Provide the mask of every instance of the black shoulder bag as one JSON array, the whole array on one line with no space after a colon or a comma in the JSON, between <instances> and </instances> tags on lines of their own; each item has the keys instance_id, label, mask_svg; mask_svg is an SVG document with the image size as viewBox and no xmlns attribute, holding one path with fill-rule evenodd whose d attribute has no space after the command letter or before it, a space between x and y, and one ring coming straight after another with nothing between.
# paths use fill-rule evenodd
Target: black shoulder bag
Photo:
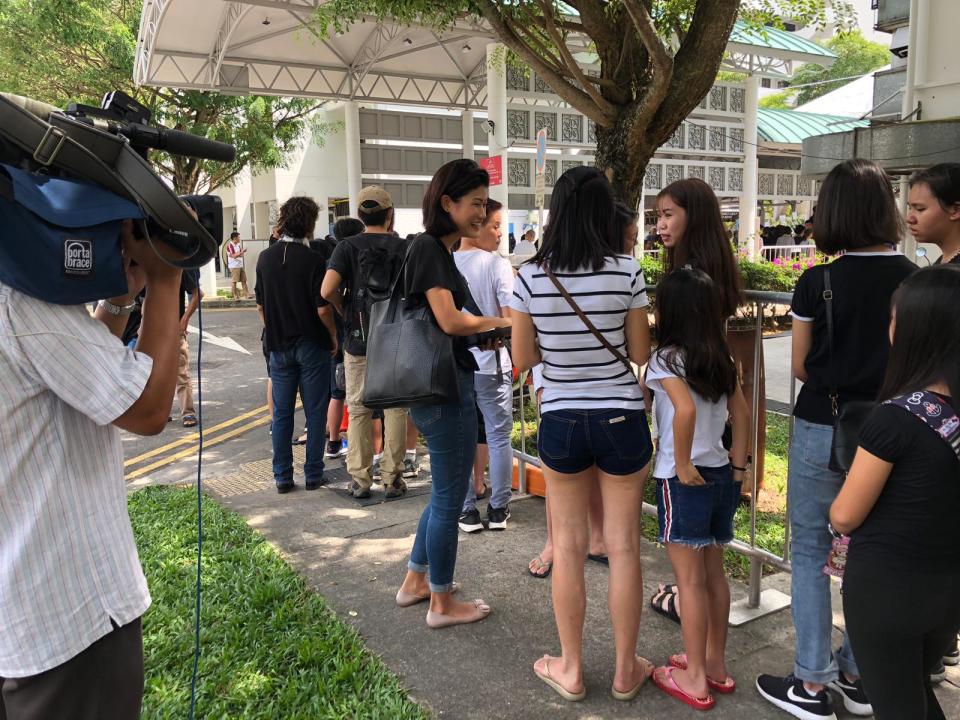
<instances>
[{"instance_id":1,"label":"black shoulder bag","mask_svg":"<svg viewBox=\"0 0 960 720\"><path fill-rule=\"evenodd\" d=\"M393 283L389 298L372 304L370 313L363 398L363 405L373 409L403 408L451 403L459 400L459 387L452 338L439 328L428 303L414 308L406 308L403 285L406 266L410 252L408 248L399 272Z\"/></svg>"},{"instance_id":2,"label":"black shoulder bag","mask_svg":"<svg viewBox=\"0 0 960 720\"><path fill-rule=\"evenodd\" d=\"M823 296L826 306L826 315L828 334L829 361L831 380L830 396L834 427L828 469L845 475L851 467L858 446L860 429L869 414L876 405L874 401L849 401L840 406L834 358L834 337L833 294L831 286L830 269L826 268L824 272L824 291Z\"/></svg>"}]
</instances>

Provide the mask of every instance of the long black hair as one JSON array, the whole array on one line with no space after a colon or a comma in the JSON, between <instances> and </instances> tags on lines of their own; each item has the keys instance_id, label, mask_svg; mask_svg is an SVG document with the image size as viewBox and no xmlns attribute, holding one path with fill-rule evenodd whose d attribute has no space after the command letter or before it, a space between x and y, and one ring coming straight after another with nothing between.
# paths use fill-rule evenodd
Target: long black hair
<instances>
[{"instance_id":1,"label":"long black hair","mask_svg":"<svg viewBox=\"0 0 960 720\"><path fill-rule=\"evenodd\" d=\"M732 246L723 223L719 202L711 187L705 182L696 178L688 178L670 184L658 194L657 198L669 197L686 212L686 227L682 239L672 248L665 248L666 269L670 271L691 264L703 271L713 280L720 304L720 311L725 319L733 315L744 301L743 282L733 252Z\"/></svg>"},{"instance_id":2,"label":"long black hair","mask_svg":"<svg viewBox=\"0 0 960 720\"><path fill-rule=\"evenodd\" d=\"M888 361L886 375L879 397L881 401L909 392L919 391L934 383L943 382L948 386L954 403L960 402L960 277L960 266L947 264L923 269L907 277L895 293L892 302L896 320L892 345Z\"/></svg>"},{"instance_id":3,"label":"long black hair","mask_svg":"<svg viewBox=\"0 0 960 720\"><path fill-rule=\"evenodd\" d=\"M555 271L572 271L588 267L596 272L602 269L606 258L622 253L622 234L618 236L612 189L606 176L596 167L580 166L567 170L555 183L551 196L549 218L538 251L529 262L541 266L545 264Z\"/></svg>"},{"instance_id":4,"label":"long black hair","mask_svg":"<svg viewBox=\"0 0 960 720\"><path fill-rule=\"evenodd\" d=\"M718 402L722 396L734 392L737 381L736 368L724 335L724 318L717 303L714 283L705 272L687 265L665 275L658 284L656 294L658 315L657 332L661 362L673 373L685 379L687 383L696 393L712 402Z\"/></svg>"}]
</instances>

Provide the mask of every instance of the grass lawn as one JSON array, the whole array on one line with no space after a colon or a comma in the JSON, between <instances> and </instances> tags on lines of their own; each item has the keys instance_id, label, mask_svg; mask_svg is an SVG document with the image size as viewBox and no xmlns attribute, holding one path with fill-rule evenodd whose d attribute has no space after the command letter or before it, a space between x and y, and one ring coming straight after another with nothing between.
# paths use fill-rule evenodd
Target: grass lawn
<instances>
[{"instance_id":1,"label":"grass lawn","mask_svg":"<svg viewBox=\"0 0 960 720\"><path fill-rule=\"evenodd\" d=\"M203 596L197 717L212 718L341 720L347 718L420 719L430 715L411 700L397 678L365 648L356 631L344 624L259 535L238 516L204 497ZM196 567L196 494L188 488L152 487L136 493L129 498L129 510L142 562L154 602L144 618L144 650L147 676L142 718L187 718L194 644L194 583Z\"/></svg>"},{"instance_id":2,"label":"grass lawn","mask_svg":"<svg viewBox=\"0 0 960 720\"><path fill-rule=\"evenodd\" d=\"M783 557L784 547L785 509L789 439L789 417L768 411L767 417L764 488L759 492L756 537L757 546ZM725 560L728 573L733 577L744 580L749 574L749 561L746 557L727 550ZM534 407L525 404L524 413L527 423L525 427L527 453L537 456L536 444L537 440ZM750 511L748 505L744 504L738 508L735 518L735 535L740 541L748 542L750 535ZM657 522L652 518L646 518L644 524L644 536L655 543L657 536ZM656 505L656 485L650 479L645 486L645 501ZM514 424L512 443L514 448L520 449L521 427L518 419Z\"/></svg>"}]
</instances>

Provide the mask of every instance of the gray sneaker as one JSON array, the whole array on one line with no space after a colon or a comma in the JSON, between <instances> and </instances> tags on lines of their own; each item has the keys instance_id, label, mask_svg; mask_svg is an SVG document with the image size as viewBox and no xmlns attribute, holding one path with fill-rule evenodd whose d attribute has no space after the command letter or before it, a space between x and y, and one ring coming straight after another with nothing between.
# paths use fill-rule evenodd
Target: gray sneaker
<instances>
[{"instance_id":1,"label":"gray sneaker","mask_svg":"<svg viewBox=\"0 0 960 720\"><path fill-rule=\"evenodd\" d=\"M418 477L420 469L419 461L408 456L404 457L402 476L405 479L412 479Z\"/></svg>"},{"instance_id":2,"label":"gray sneaker","mask_svg":"<svg viewBox=\"0 0 960 720\"><path fill-rule=\"evenodd\" d=\"M367 499L371 497L371 493L369 488L364 488L356 481L352 481L349 489L352 496L356 499Z\"/></svg>"},{"instance_id":3,"label":"gray sneaker","mask_svg":"<svg viewBox=\"0 0 960 720\"><path fill-rule=\"evenodd\" d=\"M382 482L381 461L378 459L374 459L372 467L372 478L373 482L377 483Z\"/></svg>"},{"instance_id":4,"label":"gray sneaker","mask_svg":"<svg viewBox=\"0 0 960 720\"><path fill-rule=\"evenodd\" d=\"M399 497L403 495L407 492L407 485L401 478L397 478L393 483L385 486L385 497L389 499Z\"/></svg>"}]
</instances>

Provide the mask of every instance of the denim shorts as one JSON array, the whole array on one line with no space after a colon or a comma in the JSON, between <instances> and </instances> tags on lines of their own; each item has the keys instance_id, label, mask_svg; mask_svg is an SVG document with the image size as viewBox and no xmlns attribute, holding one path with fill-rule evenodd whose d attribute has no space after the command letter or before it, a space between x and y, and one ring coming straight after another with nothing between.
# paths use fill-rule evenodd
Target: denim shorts
<instances>
[{"instance_id":1,"label":"denim shorts","mask_svg":"<svg viewBox=\"0 0 960 720\"><path fill-rule=\"evenodd\" d=\"M640 410L605 409L589 410L563 409L544 413L539 426L538 451L543 465L559 473L572 474L582 472L595 465L603 472L612 475L629 475L640 471L648 464L652 456L652 443L645 412Z\"/></svg>"},{"instance_id":2,"label":"denim shorts","mask_svg":"<svg viewBox=\"0 0 960 720\"><path fill-rule=\"evenodd\" d=\"M733 526L734 516L739 502L741 482L733 482L731 466L713 468L696 466L706 484L701 486L683 485L676 476L668 479L657 478L657 498L659 529L658 539L659 543L672 543L697 548L730 543L734 537Z\"/></svg>"}]
</instances>

